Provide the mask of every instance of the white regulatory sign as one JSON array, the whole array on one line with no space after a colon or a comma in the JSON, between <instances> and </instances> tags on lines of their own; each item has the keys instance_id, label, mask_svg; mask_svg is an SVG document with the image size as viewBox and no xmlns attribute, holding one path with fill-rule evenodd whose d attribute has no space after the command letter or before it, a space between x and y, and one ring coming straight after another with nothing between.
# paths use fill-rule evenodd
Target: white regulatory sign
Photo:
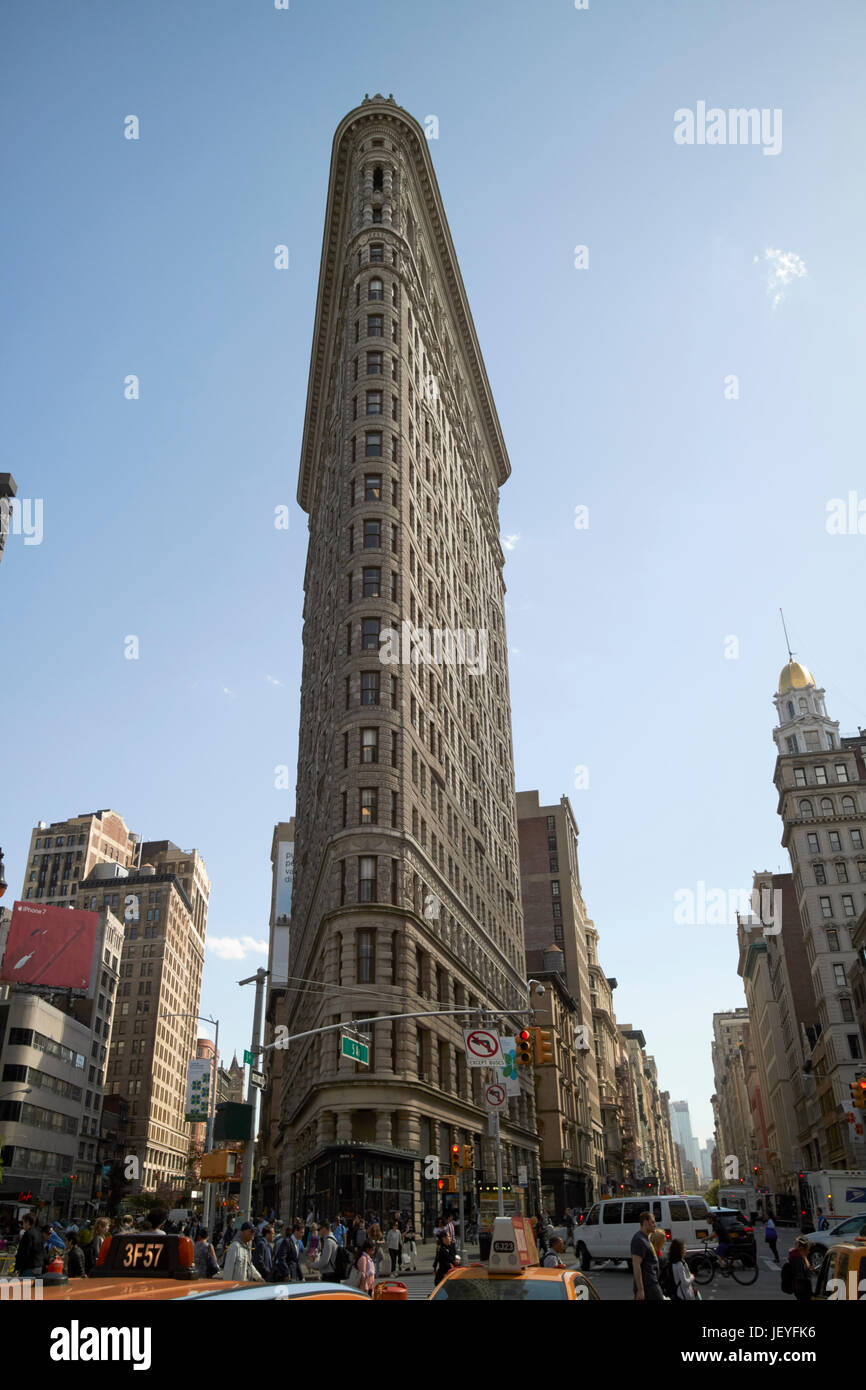
<instances>
[{"instance_id":1,"label":"white regulatory sign","mask_svg":"<svg viewBox=\"0 0 866 1390\"><path fill-rule=\"evenodd\" d=\"M492 1112L498 1112L505 1107L507 1098L506 1087L501 1083L492 1083L485 1088L485 1099L488 1110Z\"/></svg>"},{"instance_id":2,"label":"white regulatory sign","mask_svg":"<svg viewBox=\"0 0 866 1390\"><path fill-rule=\"evenodd\" d=\"M464 1031L464 1042L469 1067L481 1067L485 1066L500 1067L504 1065L500 1038L498 1034L486 1029L478 1028Z\"/></svg>"}]
</instances>

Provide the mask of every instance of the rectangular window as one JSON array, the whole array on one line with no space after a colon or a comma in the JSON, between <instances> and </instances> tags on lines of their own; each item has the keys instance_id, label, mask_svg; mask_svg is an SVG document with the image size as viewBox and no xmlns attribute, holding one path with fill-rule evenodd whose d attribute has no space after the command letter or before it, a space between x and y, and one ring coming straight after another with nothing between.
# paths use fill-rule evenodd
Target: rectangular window
<instances>
[{"instance_id":1,"label":"rectangular window","mask_svg":"<svg viewBox=\"0 0 866 1390\"><path fill-rule=\"evenodd\" d=\"M391 736L391 766L396 768L398 765L399 739L399 735L397 731L392 731Z\"/></svg>"},{"instance_id":2,"label":"rectangular window","mask_svg":"<svg viewBox=\"0 0 866 1390\"><path fill-rule=\"evenodd\" d=\"M853 1005L851 999L842 996L840 1003L843 1021L850 1022L854 1021Z\"/></svg>"},{"instance_id":3,"label":"rectangular window","mask_svg":"<svg viewBox=\"0 0 866 1390\"><path fill-rule=\"evenodd\" d=\"M815 864L815 881L816 885L825 885L827 881L825 867L821 864Z\"/></svg>"},{"instance_id":4,"label":"rectangular window","mask_svg":"<svg viewBox=\"0 0 866 1390\"><path fill-rule=\"evenodd\" d=\"M560 882L557 880L553 880L551 883L551 890L552 896L556 898L560 897Z\"/></svg>"},{"instance_id":5,"label":"rectangular window","mask_svg":"<svg viewBox=\"0 0 866 1390\"><path fill-rule=\"evenodd\" d=\"M382 478L381 474L364 474L364 501L382 501Z\"/></svg>"},{"instance_id":6,"label":"rectangular window","mask_svg":"<svg viewBox=\"0 0 866 1390\"><path fill-rule=\"evenodd\" d=\"M362 572L362 586L364 598L381 597L381 569L377 567L365 567Z\"/></svg>"},{"instance_id":7,"label":"rectangular window","mask_svg":"<svg viewBox=\"0 0 866 1390\"><path fill-rule=\"evenodd\" d=\"M391 800L391 827L395 829L398 825L398 793L392 790L390 794Z\"/></svg>"},{"instance_id":8,"label":"rectangular window","mask_svg":"<svg viewBox=\"0 0 866 1390\"><path fill-rule=\"evenodd\" d=\"M376 857L359 857L359 902L377 902L376 881L376 868L377 862Z\"/></svg>"},{"instance_id":9,"label":"rectangular window","mask_svg":"<svg viewBox=\"0 0 866 1390\"><path fill-rule=\"evenodd\" d=\"M828 949L831 951L838 952L840 948L839 945L838 930L830 928L826 932Z\"/></svg>"},{"instance_id":10,"label":"rectangular window","mask_svg":"<svg viewBox=\"0 0 866 1390\"><path fill-rule=\"evenodd\" d=\"M795 786L800 787L806 787L806 778L805 769L801 767L794 768Z\"/></svg>"},{"instance_id":11,"label":"rectangular window","mask_svg":"<svg viewBox=\"0 0 866 1390\"><path fill-rule=\"evenodd\" d=\"M377 549L381 548L381 522L377 519L365 519L363 525L363 548L368 549Z\"/></svg>"},{"instance_id":12,"label":"rectangular window","mask_svg":"<svg viewBox=\"0 0 866 1390\"><path fill-rule=\"evenodd\" d=\"M855 1033L847 1035L848 1044L851 1058L860 1058L862 1054L859 1035Z\"/></svg>"},{"instance_id":13,"label":"rectangular window","mask_svg":"<svg viewBox=\"0 0 866 1390\"><path fill-rule=\"evenodd\" d=\"M833 917L831 899L828 897L820 897L819 901L822 915L826 919Z\"/></svg>"},{"instance_id":14,"label":"rectangular window","mask_svg":"<svg viewBox=\"0 0 866 1390\"><path fill-rule=\"evenodd\" d=\"M789 754L795 754L799 752L798 741L796 736L791 736L786 739L786 747Z\"/></svg>"},{"instance_id":15,"label":"rectangular window","mask_svg":"<svg viewBox=\"0 0 866 1390\"><path fill-rule=\"evenodd\" d=\"M851 895L842 895L842 903L844 915L847 917L855 917L855 912L853 898Z\"/></svg>"},{"instance_id":16,"label":"rectangular window","mask_svg":"<svg viewBox=\"0 0 866 1390\"><path fill-rule=\"evenodd\" d=\"M383 355L382 351L368 351L366 357L366 369L368 375L382 374L383 370Z\"/></svg>"},{"instance_id":17,"label":"rectangular window","mask_svg":"<svg viewBox=\"0 0 866 1390\"><path fill-rule=\"evenodd\" d=\"M822 765L815 766L815 773L816 783L819 785L827 785L827 774L826 767Z\"/></svg>"},{"instance_id":18,"label":"rectangular window","mask_svg":"<svg viewBox=\"0 0 866 1390\"><path fill-rule=\"evenodd\" d=\"M365 435L365 456L369 458L382 458L382 431L367 431Z\"/></svg>"},{"instance_id":19,"label":"rectangular window","mask_svg":"<svg viewBox=\"0 0 866 1390\"><path fill-rule=\"evenodd\" d=\"M366 618L362 620L362 651L377 651L379 647L380 623L379 618Z\"/></svg>"},{"instance_id":20,"label":"rectangular window","mask_svg":"<svg viewBox=\"0 0 866 1390\"><path fill-rule=\"evenodd\" d=\"M361 733L361 763L373 763L378 762L378 728L362 728Z\"/></svg>"},{"instance_id":21,"label":"rectangular window","mask_svg":"<svg viewBox=\"0 0 866 1390\"><path fill-rule=\"evenodd\" d=\"M377 670L372 672L361 672L361 705L379 705L379 688L380 674Z\"/></svg>"},{"instance_id":22,"label":"rectangular window","mask_svg":"<svg viewBox=\"0 0 866 1390\"><path fill-rule=\"evenodd\" d=\"M378 824L378 790L374 788L360 788L360 824L365 825Z\"/></svg>"},{"instance_id":23,"label":"rectangular window","mask_svg":"<svg viewBox=\"0 0 866 1390\"><path fill-rule=\"evenodd\" d=\"M370 930L362 930L357 933L358 948L357 973L358 984L375 984L375 959L374 932Z\"/></svg>"},{"instance_id":24,"label":"rectangular window","mask_svg":"<svg viewBox=\"0 0 866 1390\"><path fill-rule=\"evenodd\" d=\"M858 829L852 829L850 833L851 835L851 840L853 848L858 849L862 849L863 847L862 832Z\"/></svg>"},{"instance_id":25,"label":"rectangular window","mask_svg":"<svg viewBox=\"0 0 866 1390\"><path fill-rule=\"evenodd\" d=\"M391 601L395 603L399 603L399 576L397 570L392 570L390 580L390 593Z\"/></svg>"},{"instance_id":26,"label":"rectangular window","mask_svg":"<svg viewBox=\"0 0 866 1390\"><path fill-rule=\"evenodd\" d=\"M807 841L809 852L815 854L819 853L819 840L817 834L808 833L807 837Z\"/></svg>"},{"instance_id":27,"label":"rectangular window","mask_svg":"<svg viewBox=\"0 0 866 1390\"><path fill-rule=\"evenodd\" d=\"M836 778L838 783L848 783L848 774L847 765L843 763L838 763L833 766L835 766Z\"/></svg>"},{"instance_id":28,"label":"rectangular window","mask_svg":"<svg viewBox=\"0 0 866 1390\"><path fill-rule=\"evenodd\" d=\"M838 832L830 831L829 834L829 841L831 850L838 853L841 849L840 836Z\"/></svg>"},{"instance_id":29,"label":"rectangular window","mask_svg":"<svg viewBox=\"0 0 866 1390\"><path fill-rule=\"evenodd\" d=\"M384 263L384 244L380 243L372 243L370 246L370 255L369 259L371 264Z\"/></svg>"},{"instance_id":30,"label":"rectangular window","mask_svg":"<svg viewBox=\"0 0 866 1390\"><path fill-rule=\"evenodd\" d=\"M384 336L384 316L380 314L371 314L367 316L367 336Z\"/></svg>"},{"instance_id":31,"label":"rectangular window","mask_svg":"<svg viewBox=\"0 0 866 1390\"><path fill-rule=\"evenodd\" d=\"M843 987L847 986L846 972L843 964L836 964L833 966L834 980L837 985Z\"/></svg>"},{"instance_id":32,"label":"rectangular window","mask_svg":"<svg viewBox=\"0 0 866 1390\"><path fill-rule=\"evenodd\" d=\"M383 394L381 390L371 390L366 392L366 415L381 415L383 412Z\"/></svg>"}]
</instances>

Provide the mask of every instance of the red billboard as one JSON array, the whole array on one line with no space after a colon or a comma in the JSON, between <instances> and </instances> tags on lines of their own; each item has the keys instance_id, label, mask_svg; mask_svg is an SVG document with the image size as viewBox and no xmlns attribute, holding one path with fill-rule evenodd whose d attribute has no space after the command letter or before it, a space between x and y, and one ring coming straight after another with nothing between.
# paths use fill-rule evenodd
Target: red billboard
<instances>
[{"instance_id":1,"label":"red billboard","mask_svg":"<svg viewBox=\"0 0 866 1390\"><path fill-rule=\"evenodd\" d=\"M80 991L88 991L93 963L98 923L98 913L48 905L15 902L13 909L6 949L0 969L0 977L4 982Z\"/></svg>"}]
</instances>

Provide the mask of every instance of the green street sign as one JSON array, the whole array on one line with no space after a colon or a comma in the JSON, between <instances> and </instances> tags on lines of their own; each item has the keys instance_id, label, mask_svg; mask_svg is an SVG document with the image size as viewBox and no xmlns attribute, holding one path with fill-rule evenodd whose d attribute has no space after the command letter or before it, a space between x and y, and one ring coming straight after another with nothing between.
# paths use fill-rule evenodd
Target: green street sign
<instances>
[{"instance_id":1,"label":"green street sign","mask_svg":"<svg viewBox=\"0 0 866 1390\"><path fill-rule=\"evenodd\" d=\"M369 1045L341 1034L341 1054L363 1065L369 1065Z\"/></svg>"},{"instance_id":2,"label":"green street sign","mask_svg":"<svg viewBox=\"0 0 866 1390\"><path fill-rule=\"evenodd\" d=\"M252 1052L245 1050L243 1056L243 1060L245 1065L254 1065L255 1060L254 1055Z\"/></svg>"}]
</instances>

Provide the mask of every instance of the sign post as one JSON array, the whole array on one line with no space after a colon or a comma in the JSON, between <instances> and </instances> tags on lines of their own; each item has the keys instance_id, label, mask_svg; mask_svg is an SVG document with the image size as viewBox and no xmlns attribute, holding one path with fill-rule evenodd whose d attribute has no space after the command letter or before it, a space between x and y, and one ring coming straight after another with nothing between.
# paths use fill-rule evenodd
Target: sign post
<instances>
[{"instance_id":1,"label":"sign post","mask_svg":"<svg viewBox=\"0 0 866 1390\"><path fill-rule=\"evenodd\" d=\"M474 1028L464 1031L464 1043L469 1067L503 1067L504 1061L499 1034L487 1028Z\"/></svg>"}]
</instances>

